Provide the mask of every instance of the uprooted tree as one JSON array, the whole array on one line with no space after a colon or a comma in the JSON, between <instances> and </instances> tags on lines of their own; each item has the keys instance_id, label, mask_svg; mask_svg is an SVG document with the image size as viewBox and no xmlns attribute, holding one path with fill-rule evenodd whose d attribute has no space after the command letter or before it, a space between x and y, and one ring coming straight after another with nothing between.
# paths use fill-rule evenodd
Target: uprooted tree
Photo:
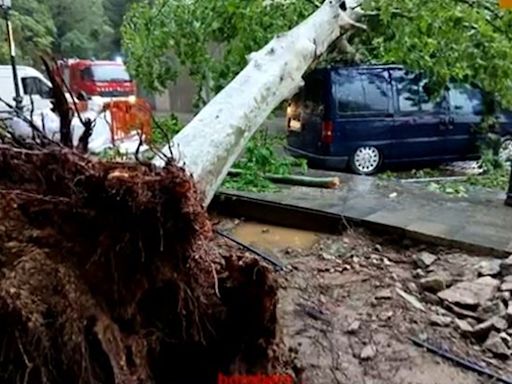
<instances>
[{"instance_id":1,"label":"uprooted tree","mask_svg":"<svg viewBox=\"0 0 512 384\"><path fill-rule=\"evenodd\" d=\"M318 23L316 30L299 29L283 35L249 58L249 64L230 86L219 92L245 65L247 55L277 32L285 31L315 9L315 1L253 1L250 6L240 0L203 2L199 1L159 1L137 3L128 15L124 27L124 45L129 59L129 68L147 89L161 90L185 68L199 86L201 98L216 96L191 124L176 137L176 145L186 147L183 158L195 172L199 182L212 183L209 198L227 170L214 170L217 159L206 160L208 150L218 143L225 143L225 153L234 159L246 141L268 113L299 86L304 67L324 61L398 63L427 75L433 96L449 82L475 83L504 106L512 106L511 85L512 67L508 64L512 58L512 12L499 9L496 0L456 0L442 1L402 0L391 2L383 0L335 1L325 3L325 16L312 16ZM338 35L332 21L340 17L340 4L354 20L364 24L367 28L352 28L333 44L331 38ZM209 168L199 169L197 163L209 164ZM212 45L221 47L220 53L210 49ZM325 44L330 46L326 53L322 48Z\"/></svg>"},{"instance_id":2,"label":"uprooted tree","mask_svg":"<svg viewBox=\"0 0 512 384\"><path fill-rule=\"evenodd\" d=\"M68 133L70 107L58 91L55 109L61 116L60 142L47 141L38 126L32 127L40 140L23 141L12 135L8 127L0 130L0 343L2 347L0 378L3 383L119 383L216 382L217 373L258 373L290 367L280 350L276 316L277 287L270 269L255 259L215 238L205 208L216 186L229 167L234 152L239 152L262 118L300 84L300 76L317 56L352 22L336 2L328 2L306 21L287 34L277 38L253 57L248 68L206 107L204 115L186 128L183 138L172 142L180 152L175 159L167 148L163 154L167 160L159 164L106 162L89 157L73 147ZM218 120L212 130L220 129L218 137L203 148L204 156L195 160L194 138L205 134L201 121L210 125L212 111ZM284 64L280 59L291 47L296 57ZM242 85L251 101L238 103ZM294 48L289 42L290 36L303 41ZM269 77L264 76L262 66L268 67ZM285 85L275 92L271 88L277 84Z\"/></svg>"},{"instance_id":3,"label":"uprooted tree","mask_svg":"<svg viewBox=\"0 0 512 384\"><path fill-rule=\"evenodd\" d=\"M2 135L0 150L0 339L3 353L0 363L0 375L4 383L78 383L215 382L217 372L261 372L274 369L281 363L276 328L276 286L269 270L255 259L227 246L212 247L212 228L204 209L236 157L263 120L281 101L295 92L301 84L301 76L341 34L352 29L360 12L354 10L357 2L328 0L310 17L291 31L278 36L250 58L248 66L202 110L163 152L168 160L147 164L110 163L92 159L59 143L24 143ZM348 47L346 40L340 39L340 46Z\"/></svg>"},{"instance_id":4,"label":"uprooted tree","mask_svg":"<svg viewBox=\"0 0 512 384\"><path fill-rule=\"evenodd\" d=\"M217 189L228 173L229 169L244 148L250 138L273 110L284 100L295 93L302 84L302 76L315 60L319 58L342 33L358 26L353 19L358 15L351 9L358 4L354 2L329 0L305 20L291 30L276 37L260 50L251 54L249 58L249 64L221 91L210 101L188 125L175 136L170 145L161 151L165 154L173 157L191 173L199 187L205 194L205 205L209 203ZM153 162L159 166L164 165L160 157Z\"/></svg>"},{"instance_id":5,"label":"uprooted tree","mask_svg":"<svg viewBox=\"0 0 512 384\"><path fill-rule=\"evenodd\" d=\"M58 89L55 102L62 124L58 142L49 138L33 123L34 137L26 142L4 126L0 131L0 344L3 348L0 363L0 380L4 383L142 383L194 382L215 383L218 373L263 372L277 368L281 364L276 335L276 286L270 270L255 259L213 237L212 228L203 205L202 194L186 171L171 159L158 171L151 164L104 162L85 156L82 146L88 135L85 129L75 149L71 140L69 114L72 109Z\"/></svg>"}]
</instances>

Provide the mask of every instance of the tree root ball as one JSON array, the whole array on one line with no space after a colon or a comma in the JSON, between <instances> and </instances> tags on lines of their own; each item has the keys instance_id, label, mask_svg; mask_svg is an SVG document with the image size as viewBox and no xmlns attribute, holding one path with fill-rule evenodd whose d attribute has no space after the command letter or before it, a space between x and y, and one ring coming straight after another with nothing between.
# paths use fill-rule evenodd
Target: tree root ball
<instances>
[{"instance_id":1,"label":"tree root ball","mask_svg":"<svg viewBox=\"0 0 512 384\"><path fill-rule=\"evenodd\" d=\"M70 150L57 149L29 150L0 145L0 382L5 383L215 383L218 373L260 373L272 370L277 360L276 311L277 287L271 272L257 260L234 248L218 247L206 212L201 205L201 197L190 177L180 168L171 164L157 171L141 164L109 163L90 159Z\"/></svg>"}]
</instances>

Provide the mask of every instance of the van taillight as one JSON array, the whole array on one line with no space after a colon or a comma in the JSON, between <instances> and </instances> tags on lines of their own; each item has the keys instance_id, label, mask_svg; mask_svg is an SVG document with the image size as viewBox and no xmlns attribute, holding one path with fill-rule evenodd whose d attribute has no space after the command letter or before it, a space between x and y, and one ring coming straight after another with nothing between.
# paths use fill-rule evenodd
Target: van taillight
<instances>
[{"instance_id":1,"label":"van taillight","mask_svg":"<svg viewBox=\"0 0 512 384\"><path fill-rule=\"evenodd\" d=\"M327 144L332 144L333 140L333 125L332 121L324 121L322 125L322 135L321 139L322 143Z\"/></svg>"}]
</instances>

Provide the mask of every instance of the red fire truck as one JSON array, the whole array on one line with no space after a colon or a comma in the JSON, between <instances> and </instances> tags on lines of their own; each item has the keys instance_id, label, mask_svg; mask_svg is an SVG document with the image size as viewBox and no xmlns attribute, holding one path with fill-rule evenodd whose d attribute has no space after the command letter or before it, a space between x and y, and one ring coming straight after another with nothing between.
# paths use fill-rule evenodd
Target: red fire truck
<instances>
[{"instance_id":1,"label":"red fire truck","mask_svg":"<svg viewBox=\"0 0 512 384\"><path fill-rule=\"evenodd\" d=\"M136 94L136 86L127 71L124 64L116 61L101 61L77 59L66 59L58 62L58 68L64 80L68 85L75 97L82 93L89 98L103 102L126 99L135 100Z\"/></svg>"}]
</instances>

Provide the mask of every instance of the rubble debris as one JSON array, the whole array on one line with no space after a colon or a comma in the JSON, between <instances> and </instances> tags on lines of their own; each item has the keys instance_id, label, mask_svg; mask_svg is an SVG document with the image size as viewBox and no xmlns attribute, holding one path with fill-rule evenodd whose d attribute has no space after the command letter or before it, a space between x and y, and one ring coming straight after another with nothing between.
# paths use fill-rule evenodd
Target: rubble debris
<instances>
[{"instance_id":1,"label":"rubble debris","mask_svg":"<svg viewBox=\"0 0 512 384\"><path fill-rule=\"evenodd\" d=\"M406 282L405 287L409 292L414 293L419 293L418 285L411 281L408 282ZM396 280L398 280L397 278Z\"/></svg>"},{"instance_id":2,"label":"rubble debris","mask_svg":"<svg viewBox=\"0 0 512 384\"><path fill-rule=\"evenodd\" d=\"M413 271L413 277L418 279L423 278L426 276L426 272L423 270L421 269L417 269Z\"/></svg>"},{"instance_id":3,"label":"rubble debris","mask_svg":"<svg viewBox=\"0 0 512 384\"><path fill-rule=\"evenodd\" d=\"M392 318L393 314L394 314L393 311L387 311L379 313L378 318L382 321L386 321Z\"/></svg>"},{"instance_id":4,"label":"rubble debris","mask_svg":"<svg viewBox=\"0 0 512 384\"><path fill-rule=\"evenodd\" d=\"M512 384L512 380L507 379L488 369L481 364L472 361L465 358L459 357L454 355L443 348L439 348L435 346L424 341L420 340L416 338L409 338L413 343L418 346L424 348L428 351L434 354L444 358L468 370L478 373L478 374L487 376L492 379L493 382L499 382L507 384Z\"/></svg>"},{"instance_id":5,"label":"rubble debris","mask_svg":"<svg viewBox=\"0 0 512 384\"><path fill-rule=\"evenodd\" d=\"M506 333L505 332L501 332L499 335L499 336L503 342L504 342L507 347L511 348L512 346L512 337Z\"/></svg>"},{"instance_id":6,"label":"rubble debris","mask_svg":"<svg viewBox=\"0 0 512 384\"><path fill-rule=\"evenodd\" d=\"M507 310L506 315L507 319L511 322L512 322L512 301L509 301Z\"/></svg>"},{"instance_id":7,"label":"rubble debris","mask_svg":"<svg viewBox=\"0 0 512 384\"><path fill-rule=\"evenodd\" d=\"M459 316L468 318L474 320L472 319L480 320L480 319L476 312L475 312L468 310L463 309L455 305L448 303L444 303L445 306L453 313Z\"/></svg>"},{"instance_id":8,"label":"rubble debris","mask_svg":"<svg viewBox=\"0 0 512 384\"><path fill-rule=\"evenodd\" d=\"M507 276L512 275L512 255L509 256L509 257L501 262L501 275L503 276Z\"/></svg>"},{"instance_id":9,"label":"rubble debris","mask_svg":"<svg viewBox=\"0 0 512 384\"><path fill-rule=\"evenodd\" d=\"M431 324L444 327L447 326L449 326L452 322L452 318L448 316L436 315L434 314L429 316L429 320Z\"/></svg>"},{"instance_id":10,"label":"rubble debris","mask_svg":"<svg viewBox=\"0 0 512 384\"><path fill-rule=\"evenodd\" d=\"M505 343L498 333L492 331L483 345L483 347L497 357L507 359L511 356L511 350L507 347Z\"/></svg>"},{"instance_id":11,"label":"rubble debris","mask_svg":"<svg viewBox=\"0 0 512 384\"><path fill-rule=\"evenodd\" d=\"M466 320L459 319L455 318L454 322L457 328L460 332L464 334L468 334L473 332L473 328L470 323Z\"/></svg>"},{"instance_id":12,"label":"rubble debris","mask_svg":"<svg viewBox=\"0 0 512 384\"><path fill-rule=\"evenodd\" d=\"M450 277L446 275L435 273L437 274L432 274L419 280L419 284L422 290L433 293L437 293L443 290L447 289L450 283Z\"/></svg>"},{"instance_id":13,"label":"rubble debris","mask_svg":"<svg viewBox=\"0 0 512 384\"><path fill-rule=\"evenodd\" d=\"M502 291L512 291L512 275L509 275L503 278L502 286L501 284L500 289Z\"/></svg>"},{"instance_id":14,"label":"rubble debris","mask_svg":"<svg viewBox=\"0 0 512 384\"><path fill-rule=\"evenodd\" d=\"M506 331L508 327L508 323L507 320L502 317L495 317L493 323L496 330L501 331Z\"/></svg>"},{"instance_id":15,"label":"rubble debris","mask_svg":"<svg viewBox=\"0 0 512 384\"><path fill-rule=\"evenodd\" d=\"M443 300L453 304L469 307L476 307L486 302L492 298L497 291L500 285L499 280L486 276L470 282L468 281L461 282L449 288L438 293L438 296Z\"/></svg>"},{"instance_id":16,"label":"rubble debris","mask_svg":"<svg viewBox=\"0 0 512 384\"><path fill-rule=\"evenodd\" d=\"M424 251L414 256L414 260L417 265L421 268L425 269L431 266L438 258L438 257L428 252Z\"/></svg>"},{"instance_id":17,"label":"rubble debris","mask_svg":"<svg viewBox=\"0 0 512 384\"><path fill-rule=\"evenodd\" d=\"M508 301L512 298L511 291L499 291L495 296L496 300L500 300L504 303L508 303Z\"/></svg>"},{"instance_id":18,"label":"rubble debris","mask_svg":"<svg viewBox=\"0 0 512 384\"><path fill-rule=\"evenodd\" d=\"M425 308L423 304L414 296L405 292L399 288L395 288L396 292L405 300L411 305L415 308L422 311L425 311Z\"/></svg>"},{"instance_id":19,"label":"rubble debris","mask_svg":"<svg viewBox=\"0 0 512 384\"><path fill-rule=\"evenodd\" d=\"M424 292L422 295L423 298L426 303L433 305L441 305L442 303L441 299L436 295L432 293L428 292Z\"/></svg>"},{"instance_id":20,"label":"rubble debris","mask_svg":"<svg viewBox=\"0 0 512 384\"><path fill-rule=\"evenodd\" d=\"M381 289L376 293L375 298L377 300L389 300L393 297L391 289Z\"/></svg>"},{"instance_id":21,"label":"rubble debris","mask_svg":"<svg viewBox=\"0 0 512 384\"><path fill-rule=\"evenodd\" d=\"M505 291L508 292L512 291L512 282L503 282L500 288L501 291Z\"/></svg>"},{"instance_id":22,"label":"rubble debris","mask_svg":"<svg viewBox=\"0 0 512 384\"><path fill-rule=\"evenodd\" d=\"M392 237L387 244L385 239L364 235L364 231L356 230L343 236L348 239L345 254L339 257L348 268L344 274L345 284L334 283L329 265L336 266L336 261L324 261L319 254L332 242L339 242L339 238L327 236L298 261L298 252L288 258L290 264L302 266L285 277L291 287L286 292L300 302L306 298L315 303L320 295L326 298L325 308L332 308L333 325L326 335L322 326L316 331L310 328L316 325L304 317L297 319L292 313L295 304L285 295L286 302L281 302L289 313L283 331L287 333L287 339L301 345L301 360L308 361L304 381L319 384L337 382L325 367L331 364L333 357L337 360L335 370L340 382L346 382L355 377L361 382L379 381L384 383L396 383L404 381L419 382L429 381L425 378L423 367L437 364L424 352L415 357L409 346L403 344L401 335L413 335L427 343L432 343L433 338L439 339L444 351L456 351L461 357L483 360L489 366L495 366L497 372L504 377L512 375L512 367L502 364L482 347L491 331L508 335L507 331L499 331L503 326L503 319L490 321L486 332L479 335L473 334L473 329L487 320L478 315L479 309L503 298L498 291L491 299L473 308L463 308L443 301L435 295L421 289L419 279L412 276L416 266L406 257L419 253L419 249L403 250ZM477 256L453 251L453 256L438 259L427 276L436 274L469 281L477 280L476 272L472 267L482 260ZM390 269L373 263L374 243L382 244L389 260L396 260ZM447 378L431 378L431 381L460 383L479 382L480 378L473 377L455 369L452 376ZM425 312L418 310L395 291L397 287L409 295L414 295L425 308ZM369 344L376 346L377 354L369 361L360 360L362 349ZM375 296L382 290L391 289L392 297L386 300L376 300ZM345 255L358 255L358 269L354 268L354 259ZM417 285L419 293L413 293L411 281ZM402 372L398 379L393 376L398 369ZM309 289L303 289L307 280ZM448 255L451 250L441 250ZM435 298L431 303L429 295ZM319 351L312 353L312 347ZM389 297L389 292L381 296ZM406 370L407 378L403 377Z\"/></svg>"},{"instance_id":23,"label":"rubble debris","mask_svg":"<svg viewBox=\"0 0 512 384\"><path fill-rule=\"evenodd\" d=\"M357 320L353 322L352 322L348 328L347 331L347 333L352 334L356 333L359 329L361 325L361 322Z\"/></svg>"},{"instance_id":24,"label":"rubble debris","mask_svg":"<svg viewBox=\"0 0 512 384\"><path fill-rule=\"evenodd\" d=\"M487 320L493 317L505 315L506 311L505 305L499 300L494 300L496 301L491 301L486 303L478 308L477 314L482 320Z\"/></svg>"},{"instance_id":25,"label":"rubble debris","mask_svg":"<svg viewBox=\"0 0 512 384\"><path fill-rule=\"evenodd\" d=\"M481 276L495 276L499 274L501 270L501 260L495 259L491 259L493 260L489 260L483 261L477 265L476 269L480 277Z\"/></svg>"},{"instance_id":26,"label":"rubble debris","mask_svg":"<svg viewBox=\"0 0 512 384\"><path fill-rule=\"evenodd\" d=\"M507 329L508 325L505 319L498 317L494 317L481 323L474 327L472 333L474 337L479 338L484 338L492 331L503 331Z\"/></svg>"},{"instance_id":27,"label":"rubble debris","mask_svg":"<svg viewBox=\"0 0 512 384\"><path fill-rule=\"evenodd\" d=\"M368 344L370 345L366 345L362 350L360 355L360 359L364 361L370 360L374 358L377 352L376 347L372 344Z\"/></svg>"},{"instance_id":28,"label":"rubble debris","mask_svg":"<svg viewBox=\"0 0 512 384\"><path fill-rule=\"evenodd\" d=\"M314 306L302 303L300 303L296 306L298 306L302 312L310 318L314 320L322 322L326 325L329 326L331 325L331 321L328 317L328 314L326 313L322 310Z\"/></svg>"}]
</instances>

